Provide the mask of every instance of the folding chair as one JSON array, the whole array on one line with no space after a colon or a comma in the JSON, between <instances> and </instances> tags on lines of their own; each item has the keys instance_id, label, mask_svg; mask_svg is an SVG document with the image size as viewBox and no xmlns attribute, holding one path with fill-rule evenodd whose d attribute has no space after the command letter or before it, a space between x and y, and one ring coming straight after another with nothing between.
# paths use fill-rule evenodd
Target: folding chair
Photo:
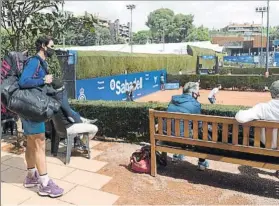
<instances>
[{"instance_id":1,"label":"folding chair","mask_svg":"<svg viewBox=\"0 0 279 206\"><path fill-rule=\"evenodd\" d=\"M89 132L75 133L68 133L64 123L60 115L62 114L58 113L53 117L51 121L46 124L46 125L48 132L47 136L51 136L51 152L53 156L57 156L58 151L59 147L59 144L62 139L66 139L66 151L65 164L69 164L72 150L74 143L74 138L78 136L83 135L83 139L86 141L85 145L88 152L87 157L89 159L91 158L89 142L90 141L89 136ZM49 128L51 127L51 131L49 131L50 129Z\"/></svg>"}]
</instances>

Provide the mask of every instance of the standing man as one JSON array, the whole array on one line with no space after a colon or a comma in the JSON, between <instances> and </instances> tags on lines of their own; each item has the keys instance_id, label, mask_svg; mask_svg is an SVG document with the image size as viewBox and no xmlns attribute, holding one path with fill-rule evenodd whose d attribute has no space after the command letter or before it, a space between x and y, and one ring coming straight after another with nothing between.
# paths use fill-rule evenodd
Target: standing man
<instances>
[{"instance_id":1,"label":"standing man","mask_svg":"<svg viewBox=\"0 0 279 206\"><path fill-rule=\"evenodd\" d=\"M23 185L27 188L34 187L39 185L38 190L38 194L42 196L57 197L61 196L63 194L64 190L56 185L49 177L47 173L47 168L45 150L45 122L34 122L30 120L21 118L23 126L24 132L27 138L27 145L25 155L27 166L28 173ZM40 87L46 84L50 84L53 80L53 76L48 73L46 58L51 57L55 53L53 40L49 37L39 37L35 43L37 54L29 60L25 67L19 80L19 84L20 88L25 89Z\"/></svg>"},{"instance_id":2,"label":"standing man","mask_svg":"<svg viewBox=\"0 0 279 206\"><path fill-rule=\"evenodd\" d=\"M222 87L221 86L219 83L214 89L212 89L208 96L208 99L211 104L215 104L216 100L216 95Z\"/></svg>"},{"instance_id":3,"label":"standing man","mask_svg":"<svg viewBox=\"0 0 279 206\"><path fill-rule=\"evenodd\" d=\"M130 89L126 92L127 97L127 101L134 101L133 98L133 94L136 89L136 83L133 83L131 87L132 88L128 88Z\"/></svg>"}]
</instances>

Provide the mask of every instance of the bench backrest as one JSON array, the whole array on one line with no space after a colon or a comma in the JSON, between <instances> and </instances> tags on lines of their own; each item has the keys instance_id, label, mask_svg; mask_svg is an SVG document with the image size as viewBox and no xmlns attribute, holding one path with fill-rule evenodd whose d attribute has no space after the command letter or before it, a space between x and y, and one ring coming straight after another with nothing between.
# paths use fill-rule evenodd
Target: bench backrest
<instances>
[{"instance_id":1,"label":"bench backrest","mask_svg":"<svg viewBox=\"0 0 279 206\"><path fill-rule=\"evenodd\" d=\"M242 152L263 155L279 157L279 137L278 139L279 131L277 134L277 144L275 149L272 149L273 134L273 130L279 128L279 122L263 121L254 121L244 124L238 123L234 118L204 115L195 115L179 113L174 113L159 111L149 110L150 130L150 138L151 144L157 140L180 143L213 148ZM261 136L263 127L265 130L265 146L261 145ZM212 129L211 140L208 139L208 125L211 125ZM202 121L202 134L199 139L199 121ZM253 145L249 144L249 135L253 135ZM181 137L181 122L183 122L184 137ZM192 121L192 128L189 128L189 121ZM174 124L175 132L171 129L173 122ZM158 129L156 133L155 127L156 123L158 125ZM187 135L191 129L192 133L192 136Z\"/></svg>"}]
</instances>

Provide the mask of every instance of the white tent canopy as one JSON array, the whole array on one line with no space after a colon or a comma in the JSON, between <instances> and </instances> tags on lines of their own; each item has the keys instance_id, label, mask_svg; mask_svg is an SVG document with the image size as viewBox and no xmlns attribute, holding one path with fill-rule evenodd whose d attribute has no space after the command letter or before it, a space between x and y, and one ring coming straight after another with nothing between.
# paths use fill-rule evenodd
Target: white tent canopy
<instances>
[{"instance_id":1,"label":"white tent canopy","mask_svg":"<svg viewBox=\"0 0 279 206\"><path fill-rule=\"evenodd\" d=\"M217 44L213 44L209 41L204 41L200 42L195 42L173 43L166 43L165 45L161 44L153 44L137 45L133 45L133 53L141 53L160 54L187 54L187 45L199 47L213 50L217 52L221 52L223 51L223 47L222 47ZM126 44L120 44L118 45L113 45L91 46L87 46L67 47L63 49L67 50L88 51L107 51L124 52L128 52L128 54L131 50L130 45ZM59 48L62 49L64 48Z\"/></svg>"}]
</instances>

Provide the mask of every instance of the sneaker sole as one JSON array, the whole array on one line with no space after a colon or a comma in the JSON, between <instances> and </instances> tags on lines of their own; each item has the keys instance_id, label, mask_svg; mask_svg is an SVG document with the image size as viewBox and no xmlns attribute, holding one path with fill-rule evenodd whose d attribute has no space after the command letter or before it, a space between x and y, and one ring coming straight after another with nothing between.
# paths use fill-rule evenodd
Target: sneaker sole
<instances>
[{"instance_id":1,"label":"sneaker sole","mask_svg":"<svg viewBox=\"0 0 279 206\"><path fill-rule=\"evenodd\" d=\"M198 165L198 170L200 171L204 171L208 168L207 167L200 165Z\"/></svg>"},{"instance_id":2,"label":"sneaker sole","mask_svg":"<svg viewBox=\"0 0 279 206\"><path fill-rule=\"evenodd\" d=\"M52 198L55 198L59 197L63 195L63 193L61 194L55 195L47 193L42 192L38 192L39 195L42 196L48 196Z\"/></svg>"},{"instance_id":3,"label":"sneaker sole","mask_svg":"<svg viewBox=\"0 0 279 206\"><path fill-rule=\"evenodd\" d=\"M24 187L27 188L37 187L39 184L40 183L36 184L24 184Z\"/></svg>"}]
</instances>

